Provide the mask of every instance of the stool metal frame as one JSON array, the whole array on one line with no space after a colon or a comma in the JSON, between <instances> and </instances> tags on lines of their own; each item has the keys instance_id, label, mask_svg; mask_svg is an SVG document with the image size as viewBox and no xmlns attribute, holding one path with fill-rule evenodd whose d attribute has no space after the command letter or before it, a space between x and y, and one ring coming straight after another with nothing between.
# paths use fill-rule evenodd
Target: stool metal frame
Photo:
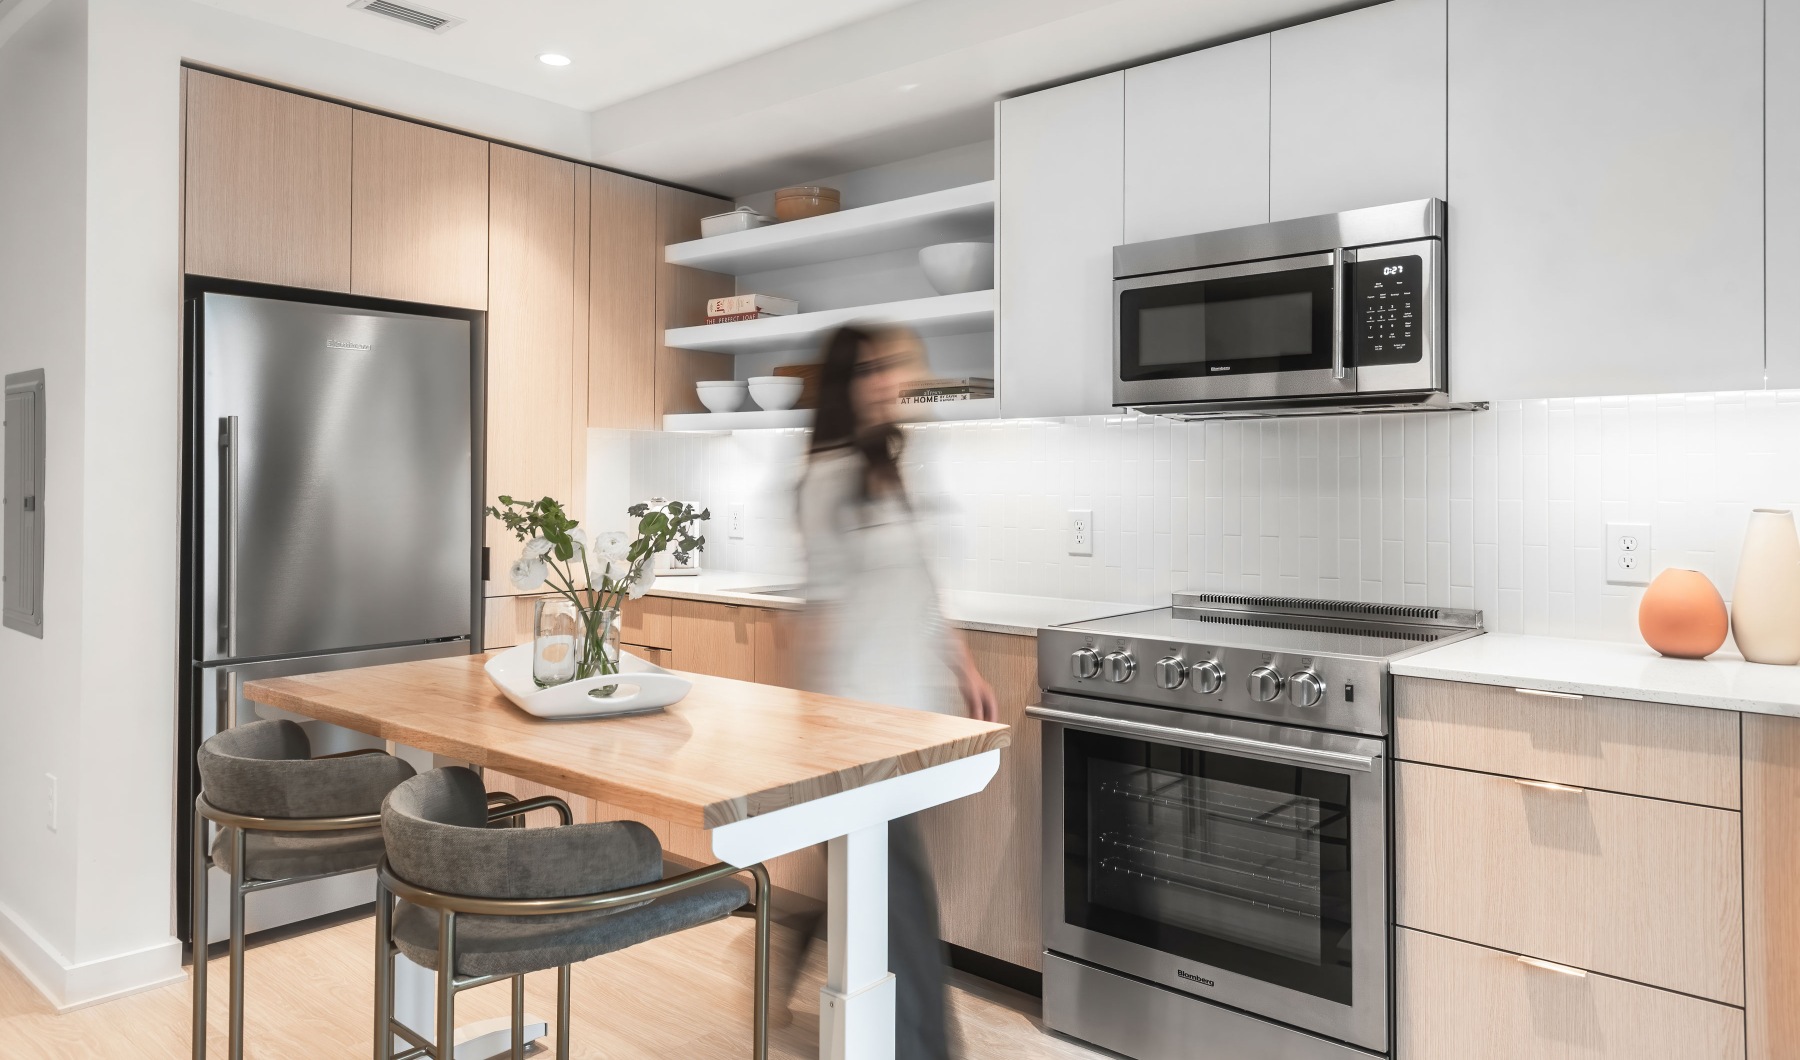
<instances>
[{"instance_id":1,"label":"stool metal frame","mask_svg":"<svg viewBox=\"0 0 1800 1060\"><path fill-rule=\"evenodd\" d=\"M416 886L396 876L385 857L377 872L377 927L375 1060L454 1060L454 998L464 990L508 979L512 980L512 1058L523 1058L524 974L457 977L455 971L457 915L528 916L564 914L632 906L748 871L755 878L755 982L753 1008L753 1060L767 1060L771 883L764 865L742 867L719 863L655 882L618 890L558 898L498 899L450 894ZM394 1018L394 957L400 952L392 939L393 899L397 897L418 906L439 911L435 1043ZM556 1058L568 1060L570 1054L571 964L557 967ZM572 824L572 814L563 799L543 795L489 810L489 823L543 808L556 809L563 825ZM397 1035L412 1047L398 1054L392 1052L392 1041Z\"/></svg>"}]
</instances>

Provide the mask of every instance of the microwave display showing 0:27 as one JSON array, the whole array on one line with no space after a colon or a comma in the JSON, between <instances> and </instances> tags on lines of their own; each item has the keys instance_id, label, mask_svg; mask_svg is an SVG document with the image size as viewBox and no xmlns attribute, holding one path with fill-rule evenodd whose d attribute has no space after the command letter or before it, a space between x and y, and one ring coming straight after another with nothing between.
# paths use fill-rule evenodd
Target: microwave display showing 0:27
<instances>
[{"instance_id":1,"label":"microwave display showing 0:27","mask_svg":"<svg viewBox=\"0 0 1800 1060\"><path fill-rule=\"evenodd\" d=\"M1355 264L1355 303L1359 320L1353 318L1357 336L1356 363L1360 365L1390 365L1416 362L1419 358L1421 344L1417 336L1422 314L1420 290L1423 263L1418 255L1362 261Z\"/></svg>"}]
</instances>

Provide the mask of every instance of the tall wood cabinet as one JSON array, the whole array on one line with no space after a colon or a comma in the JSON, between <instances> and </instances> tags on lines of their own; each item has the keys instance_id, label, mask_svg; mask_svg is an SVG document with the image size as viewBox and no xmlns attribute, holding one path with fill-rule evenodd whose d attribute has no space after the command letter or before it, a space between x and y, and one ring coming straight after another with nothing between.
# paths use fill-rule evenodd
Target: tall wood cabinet
<instances>
[{"instance_id":1,"label":"tall wood cabinet","mask_svg":"<svg viewBox=\"0 0 1800 1060\"><path fill-rule=\"evenodd\" d=\"M487 141L359 110L353 116L354 155L351 234L351 291L360 295L475 309L488 309L489 147Z\"/></svg>"},{"instance_id":2,"label":"tall wood cabinet","mask_svg":"<svg viewBox=\"0 0 1800 1060\"><path fill-rule=\"evenodd\" d=\"M190 69L185 72L187 106L184 187L184 260L187 273L341 292L351 288L352 112L348 107Z\"/></svg>"},{"instance_id":3,"label":"tall wood cabinet","mask_svg":"<svg viewBox=\"0 0 1800 1060\"><path fill-rule=\"evenodd\" d=\"M663 267L657 211L657 187L645 181L604 170L590 170L592 209L590 226L591 256L588 425L595 427L650 430L659 424L656 394L656 360L662 341L657 299L658 276Z\"/></svg>"}]
</instances>

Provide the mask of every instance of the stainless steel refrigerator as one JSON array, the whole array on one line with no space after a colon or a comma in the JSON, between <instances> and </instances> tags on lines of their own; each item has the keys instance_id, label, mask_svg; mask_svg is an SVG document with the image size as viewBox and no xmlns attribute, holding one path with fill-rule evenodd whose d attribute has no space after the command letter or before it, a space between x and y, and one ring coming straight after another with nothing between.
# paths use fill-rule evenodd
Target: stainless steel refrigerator
<instances>
[{"instance_id":1,"label":"stainless steel refrigerator","mask_svg":"<svg viewBox=\"0 0 1800 1060\"><path fill-rule=\"evenodd\" d=\"M243 699L243 684L256 679L462 654L478 648L480 595L481 314L465 312L405 312L247 294L192 290L188 305L188 426L186 462L184 648L190 663L180 722L178 891L186 891L196 747L224 727L288 714ZM256 932L372 902L372 874L361 873L254 895L247 906L247 929ZM318 754L380 744L370 738L303 718ZM223 939L226 883L216 875L210 939Z\"/></svg>"}]
</instances>

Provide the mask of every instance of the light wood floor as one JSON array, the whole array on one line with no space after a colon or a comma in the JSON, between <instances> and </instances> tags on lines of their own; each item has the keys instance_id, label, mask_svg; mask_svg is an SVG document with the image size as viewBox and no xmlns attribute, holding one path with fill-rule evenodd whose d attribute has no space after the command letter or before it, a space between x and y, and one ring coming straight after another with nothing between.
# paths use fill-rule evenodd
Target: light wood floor
<instances>
[{"instance_id":1,"label":"light wood floor","mask_svg":"<svg viewBox=\"0 0 1800 1060\"><path fill-rule=\"evenodd\" d=\"M736 918L654 941L577 966L574 988L573 1057L601 1060L703 1060L748 1058L753 922ZM365 1058L371 1056L373 922L371 918L256 947L247 958L247 1058ZM59 1015L12 966L0 958L0 1054L12 1060L109 1060L113 1058L186 1060L189 1056L189 986L179 983ZM1096 1060L1104 1055L1042 1031L1035 999L957 974L950 993L964 1060ZM818 945L799 984L792 1021L772 1034L772 1054L784 1060L817 1057L817 999L825 947ZM211 965L209 1049L213 1057L225 1057L226 962L220 958ZM508 987L499 983L458 997L458 1023L506 1014ZM554 972L528 976L528 1010L542 1018L554 1014Z\"/></svg>"}]
</instances>

